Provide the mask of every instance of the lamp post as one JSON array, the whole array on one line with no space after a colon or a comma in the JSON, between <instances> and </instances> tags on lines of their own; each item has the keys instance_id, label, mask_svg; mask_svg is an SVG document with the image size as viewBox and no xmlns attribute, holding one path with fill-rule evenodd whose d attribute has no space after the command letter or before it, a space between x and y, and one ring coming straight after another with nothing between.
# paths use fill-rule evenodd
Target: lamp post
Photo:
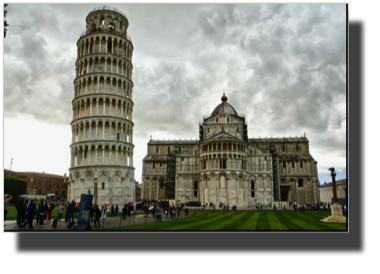
<instances>
[{"instance_id":1,"label":"lamp post","mask_svg":"<svg viewBox=\"0 0 380 274\"><path fill-rule=\"evenodd\" d=\"M337 199L336 186L335 177L336 179L336 173L334 168L332 167L328 169L331 172L330 175L332 178L332 184L333 198L334 204L337 204L338 203Z\"/></svg>"}]
</instances>

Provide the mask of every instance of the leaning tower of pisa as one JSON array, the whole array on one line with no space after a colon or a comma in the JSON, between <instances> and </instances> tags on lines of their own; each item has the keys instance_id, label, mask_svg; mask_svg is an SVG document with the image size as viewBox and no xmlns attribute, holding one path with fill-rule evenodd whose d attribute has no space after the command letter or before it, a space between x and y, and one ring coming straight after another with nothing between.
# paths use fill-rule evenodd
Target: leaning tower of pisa
<instances>
[{"instance_id":1,"label":"leaning tower of pisa","mask_svg":"<svg viewBox=\"0 0 380 274\"><path fill-rule=\"evenodd\" d=\"M94 203L100 205L105 204L121 206L126 203L135 201L135 186L133 160L133 102L132 59L133 46L131 38L127 33L129 23L125 14L117 9L102 7L90 11L86 18L86 29L81 35L77 43L77 59L75 65L74 95L72 100L73 118L71 124L72 132L70 178L68 193L69 198L79 202L81 194L94 194Z\"/></svg>"}]
</instances>

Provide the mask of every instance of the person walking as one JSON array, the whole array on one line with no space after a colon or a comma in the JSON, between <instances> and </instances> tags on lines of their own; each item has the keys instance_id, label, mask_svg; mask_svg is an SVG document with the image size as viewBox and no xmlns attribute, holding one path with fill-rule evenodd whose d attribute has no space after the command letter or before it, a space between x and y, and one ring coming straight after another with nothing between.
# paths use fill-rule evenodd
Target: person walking
<instances>
[{"instance_id":1,"label":"person walking","mask_svg":"<svg viewBox=\"0 0 380 274\"><path fill-rule=\"evenodd\" d=\"M92 223L94 218L93 217L95 211L94 206L95 205L91 204L90 211L90 223Z\"/></svg>"},{"instance_id":2,"label":"person walking","mask_svg":"<svg viewBox=\"0 0 380 274\"><path fill-rule=\"evenodd\" d=\"M52 216L52 203L53 202L49 201L47 210L46 210L47 212L46 220L47 218L47 220L51 220Z\"/></svg>"},{"instance_id":3,"label":"person walking","mask_svg":"<svg viewBox=\"0 0 380 274\"><path fill-rule=\"evenodd\" d=\"M185 210L185 216L188 217L189 213L189 211L187 207ZM215 207L214 205L214 209L215 211Z\"/></svg>"},{"instance_id":4,"label":"person walking","mask_svg":"<svg viewBox=\"0 0 380 274\"><path fill-rule=\"evenodd\" d=\"M111 210L111 217L115 216L114 215L115 210L114 205L112 205Z\"/></svg>"},{"instance_id":5,"label":"person walking","mask_svg":"<svg viewBox=\"0 0 380 274\"><path fill-rule=\"evenodd\" d=\"M35 204L33 200L32 199L28 205L27 212L27 216L28 228L30 229L34 229L33 223L33 219L36 212L36 208Z\"/></svg>"},{"instance_id":6,"label":"person walking","mask_svg":"<svg viewBox=\"0 0 380 274\"><path fill-rule=\"evenodd\" d=\"M22 197L21 196L15 206L17 213L17 217L16 221L18 226L20 227L21 224L26 217L26 209L24 209L24 202Z\"/></svg>"},{"instance_id":7,"label":"person walking","mask_svg":"<svg viewBox=\"0 0 380 274\"><path fill-rule=\"evenodd\" d=\"M285 213L286 210L286 206L284 204L283 209Z\"/></svg>"},{"instance_id":8,"label":"person walking","mask_svg":"<svg viewBox=\"0 0 380 274\"><path fill-rule=\"evenodd\" d=\"M74 218L75 206L75 202L73 199L72 202L68 205L67 210L68 212L69 210L69 223L74 222Z\"/></svg>"},{"instance_id":9,"label":"person walking","mask_svg":"<svg viewBox=\"0 0 380 274\"><path fill-rule=\"evenodd\" d=\"M99 220L101 215L101 211L100 211L98 206L96 206L95 211L95 216L94 225L96 229L98 223L98 227L100 230L100 224Z\"/></svg>"},{"instance_id":10,"label":"person walking","mask_svg":"<svg viewBox=\"0 0 380 274\"><path fill-rule=\"evenodd\" d=\"M58 220L61 221L62 216L64 212L65 207L64 207L62 203L61 203L58 209L59 209L59 216Z\"/></svg>"},{"instance_id":11,"label":"person walking","mask_svg":"<svg viewBox=\"0 0 380 274\"><path fill-rule=\"evenodd\" d=\"M105 206L103 206L102 211L102 217L100 218L106 218L107 211L107 207Z\"/></svg>"},{"instance_id":12,"label":"person walking","mask_svg":"<svg viewBox=\"0 0 380 274\"><path fill-rule=\"evenodd\" d=\"M76 205L75 208L75 218L79 217L78 216L79 210L79 205Z\"/></svg>"},{"instance_id":13,"label":"person walking","mask_svg":"<svg viewBox=\"0 0 380 274\"><path fill-rule=\"evenodd\" d=\"M115 210L115 216L118 216L118 212L119 210L118 205L116 205Z\"/></svg>"},{"instance_id":14,"label":"person walking","mask_svg":"<svg viewBox=\"0 0 380 274\"><path fill-rule=\"evenodd\" d=\"M37 213L36 221L36 225L38 225L38 222L40 226L43 225L44 225L45 207L43 201L39 204L39 205Z\"/></svg>"},{"instance_id":15,"label":"person walking","mask_svg":"<svg viewBox=\"0 0 380 274\"><path fill-rule=\"evenodd\" d=\"M168 215L168 210L165 206L165 211L164 211L166 215L166 219Z\"/></svg>"},{"instance_id":16,"label":"person walking","mask_svg":"<svg viewBox=\"0 0 380 274\"><path fill-rule=\"evenodd\" d=\"M4 196L4 228L5 226L5 221L9 207L9 204L11 200L13 197L11 195L7 194L5 195Z\"/></svg>"}]
</instances>

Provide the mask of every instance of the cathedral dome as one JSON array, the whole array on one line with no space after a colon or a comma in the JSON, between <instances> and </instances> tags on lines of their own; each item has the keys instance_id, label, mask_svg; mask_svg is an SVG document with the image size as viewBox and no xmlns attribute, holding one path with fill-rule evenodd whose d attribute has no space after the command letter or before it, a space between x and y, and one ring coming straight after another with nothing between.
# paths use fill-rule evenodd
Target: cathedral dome
<instances>
[{"instance_id":1,"label":"cathedral dome","mask_svg":"<svg viewBox=\"0 0 380 274\"><path fill-rule=\"evenodd\" d=\"M221 96L222 103L217 106L213 111L211 115L212 116L222 113L225 113L230 115L234 115L238 116L238 114L234 108L229 104L227 102L228 98L227 98L224 93L222 97Z\"/></svg>"}]
</instances>

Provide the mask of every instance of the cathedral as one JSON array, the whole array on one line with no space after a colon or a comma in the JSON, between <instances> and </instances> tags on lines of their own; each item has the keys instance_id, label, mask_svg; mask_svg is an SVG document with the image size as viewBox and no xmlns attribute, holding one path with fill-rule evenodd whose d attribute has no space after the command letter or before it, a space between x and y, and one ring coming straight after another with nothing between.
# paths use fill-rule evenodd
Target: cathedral
<instances>
[{"instance_id":1,"label":"cathedral","mask_svg":"<svg viewBox=\"0 0 380 274\"><path fill-rule=\"evenodd\" d=\"M248 138L248 127L244 117L239 115L233 106L227 102L228 98L223 94L220 104L213 110L211 116L203 118L203 123L199 125L199 140L152 140L148 142L147 155L143 158L142 191L142 198L146 200L167 201L173 204L196 202L218 205L222 203L242 209L254 208L258 206L268 207L294 204L313 204L318 202L319 189L317 163L309 153L309 141L305 136L284 138Z\"/></svg>"}]
</instances>

